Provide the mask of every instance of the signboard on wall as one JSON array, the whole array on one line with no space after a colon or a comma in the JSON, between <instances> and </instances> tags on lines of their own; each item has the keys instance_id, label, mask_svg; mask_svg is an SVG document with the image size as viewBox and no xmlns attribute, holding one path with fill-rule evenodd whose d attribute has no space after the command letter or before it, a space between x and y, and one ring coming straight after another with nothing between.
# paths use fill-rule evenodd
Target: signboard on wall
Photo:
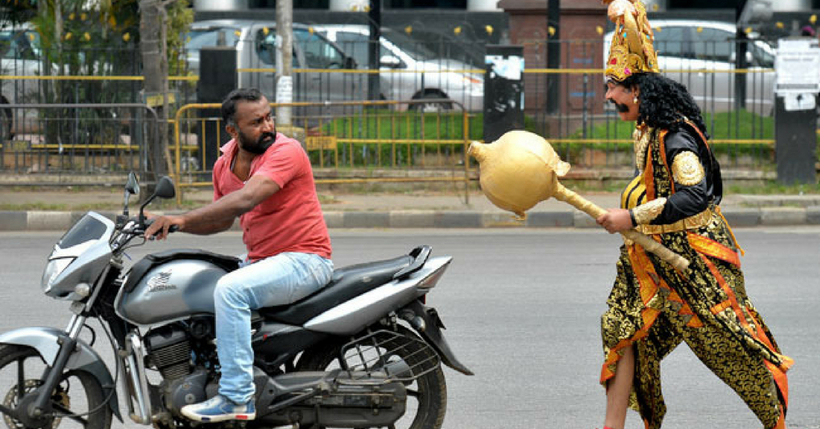
<instances>
[{"instance_id":1,"label":"signboard on wall","mask_svg":"<svg viewBox=\"0 0 820 429\"><path fill-rule=\"evenodd\" d=\"M775 91L778 96L783 97L785 111L807 110L814 109L816 105L816 95L820 90L820 50L816 40L807 38L779 39L776 55L775 66L776 72Z\"/></svg>"}]
</instances>

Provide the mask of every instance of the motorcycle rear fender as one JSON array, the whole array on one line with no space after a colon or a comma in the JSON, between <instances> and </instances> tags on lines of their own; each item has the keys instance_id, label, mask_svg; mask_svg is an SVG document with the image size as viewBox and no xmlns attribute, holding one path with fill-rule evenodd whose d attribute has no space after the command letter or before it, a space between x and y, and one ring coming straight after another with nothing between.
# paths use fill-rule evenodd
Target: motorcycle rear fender
<instances>
[{"instance_id":1,"label":"motorcycle rear fender","mask_svg":"<svg viewBox=\"0 0 820 429\"><path fill-rule=\"evenodd\" d=\"M418 299L409 305L403 308L399 313L404 318L410 319L410 323L420 334L428 344L432 345L443 361L446 365L466 375L474 375L474 373L458 361L448 344L441 331L443 324L440 319L437 312L434 308L424 306ZM417 317L422 319L424 323L420 324L414 321ZM413 314L407 314L408 311Z\"/></svg>"},{"instance_id":2,"label":"motorcycle rear fender","mask_svg":"<svg viewBox=\"0 0 820 429\"><path fill-rule=\"evenodd\" d=\"M424 296L434 284L431 280L435 280L451 262L452 257L436 257L428 260L422 267L403 278L393 280L337 305L310 319L303 325L304 329L340 336L351 336L396 310L404 307L406 303L416 301L418 297ZM429 285L424 283L430 281Z\"/></svg>"},{"instance_id":3,"label":"motorcycle rear fender","mask_svg":"<svg viewBox=\"0 0 820 429\"><path fill-rule=\"evenodd\" d=\"M64 332L52 327L27 327L0 334L0 344L26 346L35 349L49 366L53 365L61 346L62 340L68 339L68 335ZM65 369L70 370L84 371L94 376L103 388L104 397L111 395L109 406L116 417L122 422L122 418L119 411L118 399L115 384L101 357L91 347L81 340L77 340L77 348L67 361Z\"/></svg>"}]
</instances>

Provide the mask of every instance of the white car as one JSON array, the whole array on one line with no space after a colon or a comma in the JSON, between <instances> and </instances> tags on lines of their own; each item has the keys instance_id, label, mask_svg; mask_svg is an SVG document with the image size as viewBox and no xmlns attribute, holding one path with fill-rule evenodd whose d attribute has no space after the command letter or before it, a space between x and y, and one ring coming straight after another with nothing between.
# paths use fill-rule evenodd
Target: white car
<instances>
[{"instance_id":1,"label":"white car","mask_svg":"<svg viewBox=\"0 0 820 429\"><path fill-rule=\"evenodd\" d=\"M42 75L42 68L41 53L39 49L39 36L37 32L29 28L18 29L0 29L0 72L5 76L29 76ZM33 80L3 79L0 91L0 104L21 104L39 102L39 81ZM0 109L0 139L7 139L16 131L14 124L20 121L24 112L14 111L10 108Z\"/></svg>"},{"instance_id":2,"label":"white car","mask_svg":"<svg viewBox=\"0 0 820 429\"><path fill-rule=\"evenodd\" d=\"M658 53L659 68L664 75L685 85L699 106L704 111L717 112L733 110L735 106L735 81L736 29L734 24L716 21L662 20L651 20L655 38L654 46ZM773 111L775 74L773 70L775 54L773 48L763 41L751 39L747 43L746 61L750 72L746 74L746 109L762 115L771 115ZM609 32L604 35L604 57L606 62L613 33Z\"/></svg>"},{"instance_id":3,"label":"white car","mask_svg":"<svg viewBox=\"0 0 820 429\"><path fill-rule=\"evenodd\" d=\"M236 46L241 34L241 28L228 22L214 21L201 22L193 23L190 31L186 34L185 51L188 70L198 75L199 73L200 49L204 47L209 47L218 46L221 42L226 46Z\"/></svg>"},{"instance_id":4,"label":"white car","mask_svg":"<svg viewBox=\"0 0 820 429\"><path fill-rule=\"evenodd\" d=\"M235 46L238 69L257 69L253 71L242 70L237 73L237 80L240 87L257 87L273 102L276 92L274 69L276 65L276 25L274 21L263 21L225 19L196 22L192 24L186 46L189 70L199 73L199 52L202 47L216 45L219 38L224 37L226 46ZM367 99L367 76L348 73L339 73L310 70L340 70L356 68L355 60L346 54L336 45L317 32L311 31L307 26L293 23L293 58L292 67L309 71L293 73L293 102L353 101ZM313 108L299 109L303 114L313 117L330 113L346 112L352 109L337 106L332 108ZM391 98L388 94L381 94L383 98Z\"/></svg>"},{"instance_id":5,"label":"white car","mask_svg":"<svg viewBox=\"0 0 820 429\"><path fill-rule=\"evenodd\" d=\"M404 34L387 29L382 29L380 41L380 52L379 65L382 77L391 87L390 91L396 100L448 98L462 104L467 111L479 111L483 109L484 84L483 74L473 73L473 67L461 61L442 58ZM369 25L314 25L312 29L327 36L329 40L336 42L346 53L356 59L359 68L368 68ZM421 109L453 108L451 104L436 105L425 103L414 105Z\"/></svg>"}]
</instances>

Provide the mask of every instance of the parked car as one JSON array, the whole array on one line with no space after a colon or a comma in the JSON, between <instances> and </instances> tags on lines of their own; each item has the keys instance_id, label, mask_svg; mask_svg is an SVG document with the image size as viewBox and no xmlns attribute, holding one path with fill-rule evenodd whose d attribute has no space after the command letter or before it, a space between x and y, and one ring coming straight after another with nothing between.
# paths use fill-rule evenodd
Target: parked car
<instances>
[{"instance_id":1,"label":"parked car","mask_svg":"<svg viewBox=\"0 0 820 429\"><path fill-rule=\"evenodd\" d=\"M188 70L196 74L199 74L200 49L204 47L223 46L236 46L241 32L241 26L233 26L221 21L206 21L194 23L186 36L185 51Z\"/></svg>"},{"instance_id":2,"label":"parked car","mask_svg":"<svg viewBox=\"0 0 820 429\"><path fill-rule=\"evenodd\" d=\"M32 76L41 74L42 61L39 46L39 36L37 32L27 27L20 28L6 28L0 29L0 73L5 76ZM32 80L4 79L0 81L0 104L18 104L38 101L36 97L39 90L37 81ZM10 137L16 130L15 122L18 122L22 112L15 112L8 108L0 108L0 140L4 140Z\"/></svg>"},{"instance_id":3,"label":"parked car","mask_svg":"<svg viewBox=\"0 0 820 429\"><path fill-rule=\"evenodd\" d=\"M333 70L356 69L356 61L343 52L336 44L304 25L293 23L293 57L292 68L297 69L293 76L293 100L303 102L349 101L366 99L367 78L365 74L340 73L316 71L299 72L298 69ZM227 46L236 46L237 69L274 69L276 65L276 24L272 21L234 20L225 19L196 22L192 24L187 43L189 69L198 74L199 62L199 51L202 47L216 45L218 40L223 37ZM239 71L236 76L240 87L258 87L273 102L276 93L275 72L271 71ZM305 115L312 116L337 113L351 109L350 108L296 109ZM390 93L382 93L381 98L390 98ZM383 88L390 89L386 84Z\"/></svg>"},{"instance_id":4,"label":"parked car","mask_svg":"<svg viewBox=\"0 0 820 429\"><path fill-rule=\"evenodd\" d=\"M735 105L735 65L737 46L736 28L734 24L715 21L668 20L652 20L655 39L654 46L658 53L658 63L662 73L686 86L702 110L716 112L732 110ZM775 73L762 71L774 67L774 49L764 41L752 38L745 42L747 47L746 60L750 72L746 74L746 109L770 116L773 112ZM604 59L608 54L613 32L608 32L604 37Z\"/></svg>"},{"instance_id":5,"label":"parked car","mask_svg":"<svg viewBox=\"0 0 820 429\"><path fill-rule=\"evenodd\" d=\"M441 57L405 34L384 28L381 33L379 66L383 80L389 83L394 98L399 100L416 99L433 99L448 98L463 104L465 109L470 111L481 110L483 106L484 86L483 74L469 72L475 67L461 61ZM312 27L315 31L326 35L328 39L335 42L347 53L355 58L359 68L368 68L369 26L363 25L318 25ZM426 103L415 105L423 109L452 108L451 104L436 105Z\"/></svg>"}]
</instances>

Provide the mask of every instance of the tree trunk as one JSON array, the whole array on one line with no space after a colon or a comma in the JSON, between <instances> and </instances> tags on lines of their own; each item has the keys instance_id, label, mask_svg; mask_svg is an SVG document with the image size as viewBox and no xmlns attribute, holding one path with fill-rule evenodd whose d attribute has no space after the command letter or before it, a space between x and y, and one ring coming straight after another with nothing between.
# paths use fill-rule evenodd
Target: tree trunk
<instances>
[{"instance_id":1,"label":"tree trunk","mask_svg":"<svg viewBox=\"0 0 820 429\"><path fill-rule=\"evenodd\" d=\"M140 0L139 6L140 10L140 44L144 82L143 92L145 97L160 95L165 86L163 81L167 80L163 67L161 35L159 30L163 24L160 11L162 4L157 0ZM164 130L166 122L165 117L166 113L160 110L158 114L160 122L157 135L152 134L153 128L149 123L148 138L145 144L147 152L145 170L145 179L147 183L155 183L158 177L167 173L164 151L167 134Z\"/></svg>"},{"instance_id":2,"label":"tree trunk","mask_svg":"<svg viewBox=\"0 0 820 429\"><path fill-rule=\"evenodd\" d=\"M53 36L54 44L48 47L50 52L42 57L42 75L49 76L54 76L54 63L51 59L56 59L58 68L55 75L64 75L62 52L63 22L61 5L59 1L51 3L44 1L38 3L38 12L41 16L54 17L54 32ZM42 125L47 144L60 144L59 118L68 111L60 109L43 109L41 114L44 119L38 127ZM61 103L65 102L62 97L62 89L64 85L62 81L40 80L40 92L44 97L45 103ZM21 129L27 130L31 124L25 123Z\"/></svg>"}]
</instances>

